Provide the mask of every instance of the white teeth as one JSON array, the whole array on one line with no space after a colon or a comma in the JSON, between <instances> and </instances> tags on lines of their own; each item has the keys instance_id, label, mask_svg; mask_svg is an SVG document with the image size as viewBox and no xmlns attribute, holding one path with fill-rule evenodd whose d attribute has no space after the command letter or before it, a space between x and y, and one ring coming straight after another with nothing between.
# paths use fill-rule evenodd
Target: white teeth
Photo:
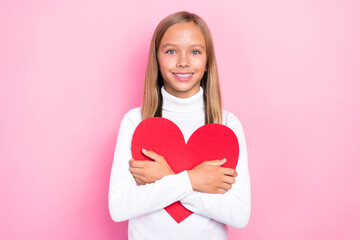
<instances>
[{"instance_id":1,"label":"white teeth","mask_svg":"<svg viewBox=\"0 0 360 240\"><path fill-rule=\"evenodd\" d=\"M188 77L192 75L192 73L188 74L177 74L175 73L176 76L181 77Z\"/></svg>"}]
</instances>

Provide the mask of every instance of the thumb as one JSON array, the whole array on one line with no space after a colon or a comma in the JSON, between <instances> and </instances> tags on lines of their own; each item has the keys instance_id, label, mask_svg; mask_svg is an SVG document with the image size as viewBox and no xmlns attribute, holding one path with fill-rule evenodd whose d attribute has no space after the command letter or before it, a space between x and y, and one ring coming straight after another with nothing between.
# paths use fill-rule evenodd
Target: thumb
<instances>
[{"instance_id":1,"label":"thumb","mask_svg":"<svg viewBox=\"0 0 360 240\"><path fill-rule=\"evenodd\" d=\"M221 160L218 160L208 161L208 165L216 166L220 166L224 164L226 162L226 158L225 158Z\"/></svg>"},{"instance_id":2,"label":"thumb","mask_svg":"<svg viewBox=\"0 0 360 240\"><path fill-rule=\"evenodd\" d=\"M160 162L161 160L161 156L154 152L149 150L143 149L142 148L142 153L146 156L150 158L156 162Z\"/></svg>"}]
</instances>

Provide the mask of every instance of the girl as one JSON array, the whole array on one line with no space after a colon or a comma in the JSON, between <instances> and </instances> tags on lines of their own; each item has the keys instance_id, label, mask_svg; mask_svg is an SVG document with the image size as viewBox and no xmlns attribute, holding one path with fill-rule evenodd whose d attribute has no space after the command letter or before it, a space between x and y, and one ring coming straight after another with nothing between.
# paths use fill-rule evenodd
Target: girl
<instances>
[{"instance_id":1,"label":"girl","mask_svg":"<svg viewBox=\"0 0 360 240\"><path fill-rule=\"evenodd\" d=\"M211 33L206 23L197 15L187 12L178 12L168 16L160 22L155 31L151 43L145 79L143 102L142 107L132 109L126 113L121 122L116 145L110 180L109 195L109 208L112 219L117 222L129 220L128 231L129 239L227 239L227 229L225 224L238 228L242 228L246 226L249 220L250 212L250 183L248 169L246 145L242 126L238 119L231 113L221 109L221 103L217 67ZM218 123L226 125L234 131L239 141L240 154L236 170L220 166L227 160L210 159L189 170L174 174L164 158L149 149L143 149L143 153L154 161L137 161L131 158L131 140L135 129L141 121L151 117L165 117L178 125L187 141L193 132L204 124L213 123ZM194 213L178 224L163 208L179 200L183 206Z\"/></svg>"}]
</instances>

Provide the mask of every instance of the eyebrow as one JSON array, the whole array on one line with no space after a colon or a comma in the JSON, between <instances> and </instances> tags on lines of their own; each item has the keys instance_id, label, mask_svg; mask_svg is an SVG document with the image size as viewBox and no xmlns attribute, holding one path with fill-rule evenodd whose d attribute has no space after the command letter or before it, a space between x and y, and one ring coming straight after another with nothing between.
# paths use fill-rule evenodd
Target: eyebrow
<instances>
[{"instance_id":1,"label":"eyebrow","mask_svg":"<svg viewBox=\"0 0 360 240\"><path fill-rule=\"evenodd\" d=\"M163 49L170 46L176 46L174 47L178 46L176 44L168 43L164 45L160 48ZM204 49L206 48L201 44L193 44L189 46L192 47L198 47Z\"/></svg>"}]
</instances>

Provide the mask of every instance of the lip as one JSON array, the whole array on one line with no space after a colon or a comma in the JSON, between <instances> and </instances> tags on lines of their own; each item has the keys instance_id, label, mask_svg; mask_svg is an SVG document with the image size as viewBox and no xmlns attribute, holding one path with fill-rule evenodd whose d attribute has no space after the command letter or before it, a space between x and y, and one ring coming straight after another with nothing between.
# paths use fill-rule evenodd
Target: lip
<instances>
[{"instance_id":1,"label":"lip","mask_svg":"<svg viewBox=\"0 0 360 240\"><path fill-rule=\"evenodd\" d=\"M192 72L173 72L174 77L180 81L187 81L191 79L194 73ZM192 74L188 77L180 77L175 74Z\"/></svg>"}]
</instances>

